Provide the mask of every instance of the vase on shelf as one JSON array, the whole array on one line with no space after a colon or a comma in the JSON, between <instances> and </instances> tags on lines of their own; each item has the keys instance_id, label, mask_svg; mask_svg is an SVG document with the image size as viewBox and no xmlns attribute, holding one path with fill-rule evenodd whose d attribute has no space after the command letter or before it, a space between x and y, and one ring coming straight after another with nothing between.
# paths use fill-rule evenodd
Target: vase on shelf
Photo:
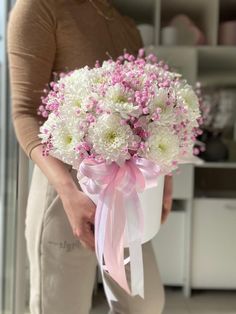
<instances>
[{"instance_id":1,"label":"vase on shelf","mask_svg":"<svg viewBox=\"0 0 236 314\"><path fill-rule=\"evenodd\" d=\"M221 132L214 132L205 130L201 136L200 140L205 144L205 149L204 151L200 153L199 157L209 162L219 162L228 160L229 156L229 151L227 146L222 139Z\"/></svg>"},{"instance_id":2,"label":"vase on shelf","mask_svg":"<svg viewBox=\"0 0 236 314\"><path fill-rule=\"evenodd\" d=\"M236 45L236 20L231 20L233 21L226 21L221 23L219 29L219 44L222 45Z\"/></svg>"}]
</instances>

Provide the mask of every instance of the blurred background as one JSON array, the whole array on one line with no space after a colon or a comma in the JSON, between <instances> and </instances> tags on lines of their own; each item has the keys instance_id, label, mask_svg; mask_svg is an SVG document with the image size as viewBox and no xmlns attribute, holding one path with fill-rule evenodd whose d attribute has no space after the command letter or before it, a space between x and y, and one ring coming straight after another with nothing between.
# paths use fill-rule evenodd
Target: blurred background
<instances>
[{"instance_id":1,"label":"blurred background","mask_svg":"<svg viewBox=\"0 0 236 314\"><path fill-rule=\"evenodd\" d=\"M205 110L204 124L195 149L199 151L203 163L196 165L184 165L174 175L174 202L172 211L167 222L153 240L153 244L166 292L165 314L236 314L236 0L114 0L114 4L125 14L135 19L142 36L146 51L154 53L166 61L194 85L198 82L202 85L202 100ZM0 185L0 309L2 314L28 314L29 286L29 273L24 234L25 211L32 166L17 145L10 118L10 96L7 67L5 32L9 11L15 0L1 0L0 6ZM99 277L94 288L94 299L93 314L106 314L107 307Z\"/></svg>"}]
</instances>

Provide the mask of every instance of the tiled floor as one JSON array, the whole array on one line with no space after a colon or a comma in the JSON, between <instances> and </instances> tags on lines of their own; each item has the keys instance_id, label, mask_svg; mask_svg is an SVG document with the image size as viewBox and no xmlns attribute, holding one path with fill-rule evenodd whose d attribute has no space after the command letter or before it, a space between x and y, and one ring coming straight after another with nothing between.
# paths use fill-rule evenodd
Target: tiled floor
<instances>
[{"instance_id":1,"label":"tiled floor","mask_svg":"<svg viewBox=\"0 0 236 314\"><path fill-rule=\"evenodd\" d=\"M166 298L165 309L163 314L236 314L236 291L227 291L197 290L193 290L191 298L185 298L183 295L182 289L178 288L174 288L166 287L165 291L166 293ZM94 306L91 314L107 314L108 309L107 305L102 289L99 289L97 294L94 299Z\"/></svg>"}]
</instances>

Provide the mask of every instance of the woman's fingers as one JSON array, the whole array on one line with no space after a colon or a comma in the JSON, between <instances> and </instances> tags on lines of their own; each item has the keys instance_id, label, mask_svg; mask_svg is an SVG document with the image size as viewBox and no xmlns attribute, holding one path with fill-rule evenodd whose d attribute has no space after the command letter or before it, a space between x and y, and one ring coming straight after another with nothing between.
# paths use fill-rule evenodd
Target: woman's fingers
<instances>
[{"instance_id":1,"label":"woman's fingers","mask_svg":"<svg viewBox=\"0 0 236 314\"><path fill-rule=\"evenodd\" d=\"M76 228L74 233L76 237L78 237L82 244L84 246L92 250L96 249L95 248L95 242L93 230L92 231L91 224L87 221L83 221L83 223L79 226L81 227Z\"/></svg>"},{"instance_id":2,"label":"woman's fingers","mask_svg":"<svg viewBox=\"0 0 236 314\"><path fill-rule=\"evenodd\" d=\"M162 212L161 223L162 224L166 221L168 216L170 212L170 211L167 210L163 208Z\"/></svg>"},{"instance_id":3,"label":"woman's fingers","mask_svg":"<svg viewBox=\"0 0 236 314\"><path fill-rule=\"evenodd\" d=\"M165 196L163 202L162 214L161 221L162 224L166 221L168 216L171 211L172 205L172 197L170 194L169 196Z\"/></svg>"}]
</instances>

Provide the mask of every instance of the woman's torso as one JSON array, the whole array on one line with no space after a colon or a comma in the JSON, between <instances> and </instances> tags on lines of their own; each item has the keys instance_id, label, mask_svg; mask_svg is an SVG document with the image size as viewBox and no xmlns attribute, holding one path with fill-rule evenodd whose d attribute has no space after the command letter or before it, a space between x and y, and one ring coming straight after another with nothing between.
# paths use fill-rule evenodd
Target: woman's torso
<instances>
[{"instance_id":1,"label":"woman's torso","mask_svg":"<svg viewBox=\"0 0 236 314\"><path fill-rule=\"evenodd\" d=\"M56 44L57 46L54 65L54 71L62 71L66 69L70 70L76 68L82 67L86 65L93 66L96 60L102 61L110 56L115 58L122 54L125 48L129 52L136 53L141 45L141 41L139 33L133 21L128 18L123 16L113 7L109 7L101 1L97 0L92 1L88 0L58 0L56 10L57 23L56 32Z\"/></svg>"}]
</instances>

